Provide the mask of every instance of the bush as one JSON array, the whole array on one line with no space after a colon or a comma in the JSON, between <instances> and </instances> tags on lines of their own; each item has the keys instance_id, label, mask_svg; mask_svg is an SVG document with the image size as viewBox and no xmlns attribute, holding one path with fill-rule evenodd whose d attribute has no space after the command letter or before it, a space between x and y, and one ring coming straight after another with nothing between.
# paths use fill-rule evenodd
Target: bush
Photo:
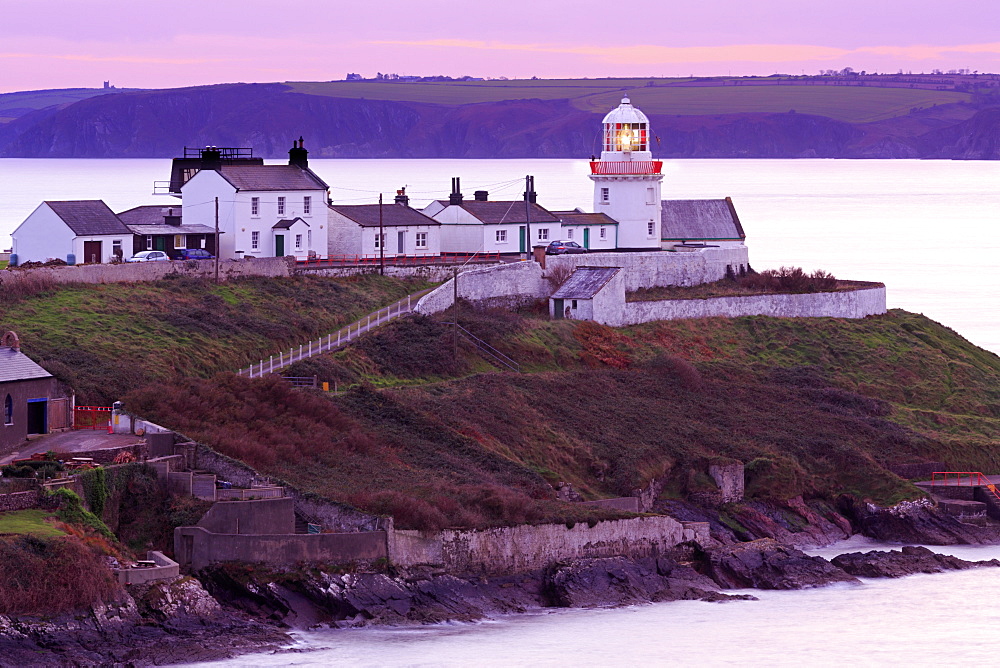
<instances>
[{"instance_id":1,"label":"bush","mask_svg":"<svg viewBox=\"0 0 1000 668\"><path fill-rule=\"evenodd\" d=\"M831 274L822 270L818 270L809 275L800 267L782 267L777 270L767 270L757 273L749 273L736 279L737 283L742 287L765 292L798 293L809 293L836 290L838 283L837 279Z\"/></svg>"}]
</instances>

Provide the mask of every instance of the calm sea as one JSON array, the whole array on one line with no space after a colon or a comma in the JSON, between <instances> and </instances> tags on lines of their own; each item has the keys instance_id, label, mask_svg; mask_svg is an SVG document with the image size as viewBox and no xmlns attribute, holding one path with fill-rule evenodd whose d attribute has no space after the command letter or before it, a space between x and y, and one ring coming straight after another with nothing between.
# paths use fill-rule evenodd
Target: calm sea
<instances>
[{"instance_id":1,"label":"calm sea","mask_svg":"<svg viewBox=\"0 0 1000 668\"><path fill-rule=\"evenodd\" d=\"M993 659L1000 646L1000 569L986 569L791 592L753 592L761 601L718 604L685 601L612 610L564 611L514 617L479 624L301 633L296 637L302 653L246 657L215 666L311 666L622 665L626 664L815 666L952 665ZM977 344L1000 354L1000 244L996 231L1000 209L1000 163L933 161L760 160L684 160L665 164L664 198L733 198L747 233L752 265L758 269L788 265L831 271L840 277L886 282L890 306L923 313L950 326ZM525 173L534 175L540 203L553 209L591 207L592 191L585 162L566 160L314 160L311 165L331 186L335 201L366 204L405 185L415 206L447 194L452 176L461 176L465 194L484 188L495 198L519 198ZM103 199L116 211L143 204L178 202L150 195L153 181L168 178L169 160L34 160L0 159L0 247L9 247L9 233L44 199ZM1000 557L1000 548L934 548L974 560Z\"/></svg>"},{"instance_id":2,"label":"calm sea","mask_svg":"<svg viewBox=\"0 0 1000 668\"><path fill-rule=\"evenodd\" d=\"M790 265L830 271L839 277L886 282L890 306L923 313L949 326L976 344L1000 354L1000 234L1000 162L884 160L684 160L665 163L664 197L681 199L732 197L747 233L752 265L758 269ZM466 196L479 189L489 190L492 198L520 198L525 174L534 175L540 203L554 209L592 206L592 189L585 160L313 160L310 165L331 185L332 198L341 203L374 203L381 191L389 202L397 189L405 185L415 207L448 194L452 176L460 176ZM0 159L0 248L10 247L9 233L44 199L103 199L116 211L144 204L177 204L176 198L151 195L153 181L169 178L169 159L106 160Z\"/></svg>"}]
</instances>

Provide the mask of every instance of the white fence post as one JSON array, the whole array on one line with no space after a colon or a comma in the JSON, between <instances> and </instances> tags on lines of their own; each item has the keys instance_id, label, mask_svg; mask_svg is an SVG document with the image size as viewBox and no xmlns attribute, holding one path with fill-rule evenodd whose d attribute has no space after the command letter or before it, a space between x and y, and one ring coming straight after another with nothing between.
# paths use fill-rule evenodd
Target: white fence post
<instances>
[{"instance_id":1,"label":"white fence post","mask_svg":"<svg viewBox=\"0 0 1000 668\"><path fill-rule=\"evenodd\" d=\"M269 371L272 372L274 371L273 355L271 355L269 359Z\"/></svg>"}]
</instances>

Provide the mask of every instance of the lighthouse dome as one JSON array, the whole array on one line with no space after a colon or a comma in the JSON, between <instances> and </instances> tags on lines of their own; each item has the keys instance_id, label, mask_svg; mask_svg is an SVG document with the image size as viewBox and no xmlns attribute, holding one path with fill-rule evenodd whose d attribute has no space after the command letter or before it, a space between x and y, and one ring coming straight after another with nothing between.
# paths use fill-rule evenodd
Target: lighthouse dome
<instances>
[{"instance_id":1,"label":"lighthouse dome","mask_svg":"<svg viewBox=\"0 0 1000 668\"><path fill-rule=\"evenodd\" d=\"M646 115L638 109L632 105L629 98L625 96L618 107L609 112L604 118L603 124L648 124L648 119Z\"/></svg>"}]
</instances>

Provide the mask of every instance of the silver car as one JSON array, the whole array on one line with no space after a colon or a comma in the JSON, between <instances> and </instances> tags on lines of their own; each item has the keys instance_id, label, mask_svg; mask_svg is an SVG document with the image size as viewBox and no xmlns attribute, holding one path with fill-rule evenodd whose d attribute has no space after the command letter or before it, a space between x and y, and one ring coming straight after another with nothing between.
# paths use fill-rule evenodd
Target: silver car
<instances>
[{"instance_id":1,"label":"silver car","mask_svg":"<svg viewBox=\"0 0 1000 668\"><path fill-rule=\"evenodd\" d=\"M142 262L165 261L169 261L170 259L168 255L163 251L153 250L148 250L137 253L127 260L127 262Z\"/></svg>"}]
</instances>

